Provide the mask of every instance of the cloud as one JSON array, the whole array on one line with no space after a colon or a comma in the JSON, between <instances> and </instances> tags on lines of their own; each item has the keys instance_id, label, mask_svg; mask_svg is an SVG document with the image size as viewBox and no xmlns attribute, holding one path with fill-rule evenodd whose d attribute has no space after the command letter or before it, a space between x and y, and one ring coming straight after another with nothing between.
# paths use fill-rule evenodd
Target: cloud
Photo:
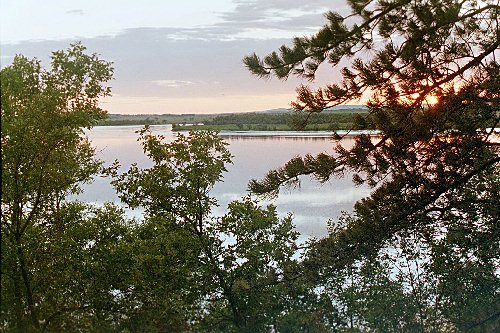
<instances>
[{"instance_id":1,"label":"cloud","mask_svg":"<svg viewBox=\"0 0 500 333\"><path fill-rule=\"evenodd\" d=\"M308 191L301 192L299 191L294 191L289 193L285 193L278 199L279 205L293 205L298 206L299 204L304 207L329 207L332 203L339 204L350 204L370 194L370 188L364 188L352 187L336 191L328 191L324 192L320 190L314 192Z\"/></svg>"},{"instance_id":2,"label":"cloud","mask_svg":"<svg viewBox=\"0 0 500 333\"><path fill-rule=\"evenodd\" d=\"M296 0L258 1L238 1L233 11L221 14L221 21L212 25L187 28L163 27L146 27L126 29L116 34L91 38L81 38L82 43L87 47L89 52L96 52L105 60L112 61L115 69L114 80L110 83L114 94L146 103L149 98L152 104L157 98L178 100L183 102L195 99L208 105L206 112L219 109L230 110L255 110L279 107L287 107L295 94L295 89L299 84L310 84L292 76L286 81L257 79L246 70L242 62L243 57L254 52L260 55L264 55L279 48L283 44L290 44L290 36L306 34L315 30L326 21L321 15L327 5L334 6L330 1L312 0L306 3ZM12 56L19 53L30 57L38 57L48 67L51 51L68 48L76 39L27 41L2 45L2 66L8 65ZM322 85L335 79L339 76L326 65L328 73L317 81L316 85ZM269 97L266 103L258 101L256 96L270 96L282 96L275 99ZM133 108L139 108L138 104L130 104L129 112L133 112ZM283 102L279 105L275 104L278 99ZM67 12L80 13L77 9ZM222 105L217 109L216 101Z\"/></svg>"},{"instance_id":3,"label":"cloud","mask_svg":"<svg viewBox=\"0 0 500 333\"><path fill-rule=\"evenodd\" d=\"M195 84L196 83L192 81L180 80L153 80L152 83L158 85L162 87L172 88L176 88L180 87L187 86Z\"/></svg>"},{"instance_id":4,"label":"cloud","mask_svg":"<svg viewBox=\"0 0 500 333\"><path fill-rule=\"evenodd\" d=\"M101 58L113 62L114 78L110 83L114 95L130 98L141 103L111 105L123 99L119 98L110 100L107 108L114 113L122 113L121 107L126 108L127 113L143 113L148 112L171 113L177 110L190 113L181 104L191 105L190 100L196 101L196 112L242 111L259 110L288 106L295 96L295 89L298 85L308 83L292 76L286 81L272 80L261 80L253 76L247 71L242 62L243 57L253 52L263 55L275 50L281 45L290 41L285 38L270 39L240 38L223 40L212 37L200 29L197 33L199 38L178 39L178 35L187 33L185 29L163 28L141 28L127 30L115 36L82 39L82 43L88 48L88 52L99 54ZM60 40L58 41L30 41L2 45L2 66L9 65L10 56L20 53L30 58L35 57L41 59L44 66L49 67L49 58L52 51L66 49L76 40ZM155 105L169 105L163 111ZM266 97L258 98L265 95L273 95L277 98ZM327 78L332 79L331 73ZM143 107L147 102L148 108Z\"/></svg>"},{"instance_id":5,"label":"cloud","mask_svg":"<svg viewBox=\"0 0 500 333\"><path fill-rule=\"evenodd\" d=\"M83 15L81 16L85 15L85 11L82 9L74 9L70 10L67 10L66 12L67 14L78 15Z\"/></svg>"},{"instance_id":6,"label":"cloud","mask_svg":"<svg viewBox=\"0 0 500 333\"><path fill-rule=\"evenodd\" d=\"M326 23L323 13L333 8L343 14L348 14L348 8L344 1L318 0L312 0L305 2L302 0L262 0L250 1L236 0L236 8L232 11L221 14L222 22L216 25L220 28L224 27L234 29L239 32L243 31L248 32L256 29L263 30L267 29L285 31L291 32L295 34L299 34L315 32L318 28Z\"/></svg>"}]
</instances>

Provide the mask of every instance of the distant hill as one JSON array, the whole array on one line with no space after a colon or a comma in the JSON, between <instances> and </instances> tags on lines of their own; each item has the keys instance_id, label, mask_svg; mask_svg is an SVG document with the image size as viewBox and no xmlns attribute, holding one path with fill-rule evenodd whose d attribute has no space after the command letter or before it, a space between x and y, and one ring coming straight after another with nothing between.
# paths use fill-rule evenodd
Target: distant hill
<instances>
[{"instance_id":1,"label":"distant hill","mask_svg":"<svg viewBox=\"0 0 500 333\"><path fill-rule=\"evenodd\" d=\"M357 112L359 113L368 112L368 108L366 106L360 105L340 105L325 110L322 112Z\"/></svg>"},{"instance_id":2,"label":"distant hill","mask_svg":"<svg viewBox=\"0 0 500 333\"><path fill-rule=\"evenodd\" d=\"M367 106L361 105L339 105L322 111L326 113L331 112L348 112L352 111L361 112L367 112L368 110ZM276 114L290 113L294 111L293 110L289 108L278 108L274 109L260 111L256 111L255 113Z\"/></svg>"},{"instance_id":3,"label":"distant hill","mask_svg":"<svg viewBox=\"0 0 500 333\"><path fill-rule=\"evenodd\" d=\"M368 110L368 107L364 105L340 105L336 106L329 109L335 110L348 109L359 109Z\"/></svg>"},{"instance_id":4,"label":"distant hill","mask_svg":"<svg viewBox=\"0 0 500 333\"><path fill-rule=\"evenodd\" d=\"M292 111L292 110L288 108L277 108L275 109L265 110L261 111L257 111L254 113L276 114L280 114L293 112Z\"/></svg>"}]
</instances>

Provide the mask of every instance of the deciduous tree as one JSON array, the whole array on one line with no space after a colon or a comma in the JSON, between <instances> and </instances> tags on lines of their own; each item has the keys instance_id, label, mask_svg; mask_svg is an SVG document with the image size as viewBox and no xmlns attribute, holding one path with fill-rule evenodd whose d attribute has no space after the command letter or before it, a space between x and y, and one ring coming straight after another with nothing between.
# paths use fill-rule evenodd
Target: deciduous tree
<instances>
[{"instance_id":1,"label":"deciduous tree","mask_svg":"<svg viewBox=\"0 0 500 333\"><path fill-rule=\"evenodd\" d=\"M231 156L223 140L214 132L195 131L186 136L180 134L170 143L161 135L154 135L146 128L140 132L142 144L153 165L147 169L141 169L134 165L124 174L115 174L113 182L122 200L132 207L143 207L146 211L146 218L136 237L141 245L133 256L140 263L136 270L137 279L132 281L126 297L134 307L130 325L138 319L142 326L154 331L165 329L176 331L191 329L198 331L211 331L267 332L289 312L290 294L293 283L285 281L285 272L296 267L297 262L293 257L297 251L297 234L293 229L291 217L279 219L274 207L263 208L249 198L229 204L227 213L221 217L214 217L211 210L218 202L209 194L214 185L221 180L225 165L231 161Z\"/></svg>"},{"instance_id":2,"label":"deciduous tree","mask_svg":"<svg viewBox=\"0 0 500 333\"><path fill-rule=\"evenodd\" d=\"M57 216L66 195L77 192L79 183L89 180L99 169L101 163L94 158L94 151L83 134L83 128L90 128L106 115L98 105L99 98L109 95L111 89L103 84L112 78L112 64L101 60L95 55L87 55L82 44L74 44L67 51L53 52L51 70L45 70L37 59L30 60L22 56L16 56L12 64L1 70L2 188L2 250L14 255L10 274L5 276L11 278L14 291L9 308L2 306L2 311L13 311L18 331L25 331L30 327L41 330L45 319L41 317L39 306L41 301L32 280L34 272L28 257L28 239L35 229L48 225L56 225L61 222ZM8 283L6 278L1 284Z\"/></svg>"}]
</instances>

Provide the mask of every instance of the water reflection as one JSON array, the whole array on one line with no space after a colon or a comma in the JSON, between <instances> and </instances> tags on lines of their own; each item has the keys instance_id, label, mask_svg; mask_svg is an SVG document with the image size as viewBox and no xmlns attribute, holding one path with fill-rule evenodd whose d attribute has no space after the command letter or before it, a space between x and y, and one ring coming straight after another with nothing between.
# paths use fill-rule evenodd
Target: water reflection
<instances>
[{"instance_id":1,"label":"water reflection","mask_svg":"<svg viewBox=\"0 0 500 333\"><path fill-rule=\"evenodd\" d=\"M216 185L212 193L219 201L220 206L215 209L215 214L222 215L228 203L247 194L247 184L252 179L262 179L269 170L280 167L293 157L308 154L333 153L334 143L331 137L331 133L327 135L310 137L303 134L296 135L271 132L266 135L260 132L247 132L243 135L236 133L220 133L226 141L233 156L233 163L227 167L228 171L224 176L224 181ZM303 237L321 237L327 233L327 221L340 215L341 211L351 211L354 202L370 193L367 187L354 187L350 177L333 180L325 184L318 184L307 178L302 178L299 188L282 190L278 198L269 203L277 205L279 214L283 216L289 212L293 213L297 228ZM87 133L97 151L97 156L108 164L117 159L121 164L121 171L127 170L133 162L142 167L149 167L151 163L144 154L136 133L140 126L127 126L113 127L95 127ZM85 186L84 191L78 199L99 204L108 201L118 201L118 197L109 183L109 179L97 178L93 183ZM152 133L165 135L167 141L175 140L176 133L171 131L171 125L151 126ZM341 141L346 148L354 143L353 137L346 137ZM141 211L134 211L131 215L140 216Z\"/></svg>"},{"instance_id":2,"label":"water reflection","mask_svg":"<svg viewBox=\"0 0 500 333\"><path fill-rule=\"evenodd\" d=\"M331 139L333 142L333 135L325 136L312 137L294 136L243 136L231 134L221 133L220 136L227 140L238 141L252 141L256 139L263 141L319 141L323 141L326 139Z\"/></svg>"}]
</instances>

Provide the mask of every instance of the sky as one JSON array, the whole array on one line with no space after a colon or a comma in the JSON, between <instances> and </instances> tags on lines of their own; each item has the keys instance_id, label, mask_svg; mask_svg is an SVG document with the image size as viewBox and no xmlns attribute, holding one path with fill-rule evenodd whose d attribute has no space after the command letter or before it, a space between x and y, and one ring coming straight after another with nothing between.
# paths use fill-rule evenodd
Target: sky
<instances>
[{"instance_id":1,"label":"sky","mask_svg":"<svg viewBox=\"0 0 500 333\"><path fill-rule=\"evenodd\" d=\"M81 41L91 53L98 53L102 59L113 62L115 76L111 84L113 96L105 99L100 105L111 113L129 114L198 113L214 113L255 111L287 107L295 98L295 88L300 84L310 84L294 77L284 81L259 79L246 70L242 62L243 57L254 52L262 56L277 49L283 44L289 44L292 37L310 35L326 23L323 13L333 10L343 13L347 11L345 0L185 0L181 1L161 0L0 0L0 64L2 68L10 64L15 54L38 58L48 68L51 51L69 48L70 43ZM312 85L321 85L338 79L338 72L325 65Z\"/></svg>"}]
</instances>

